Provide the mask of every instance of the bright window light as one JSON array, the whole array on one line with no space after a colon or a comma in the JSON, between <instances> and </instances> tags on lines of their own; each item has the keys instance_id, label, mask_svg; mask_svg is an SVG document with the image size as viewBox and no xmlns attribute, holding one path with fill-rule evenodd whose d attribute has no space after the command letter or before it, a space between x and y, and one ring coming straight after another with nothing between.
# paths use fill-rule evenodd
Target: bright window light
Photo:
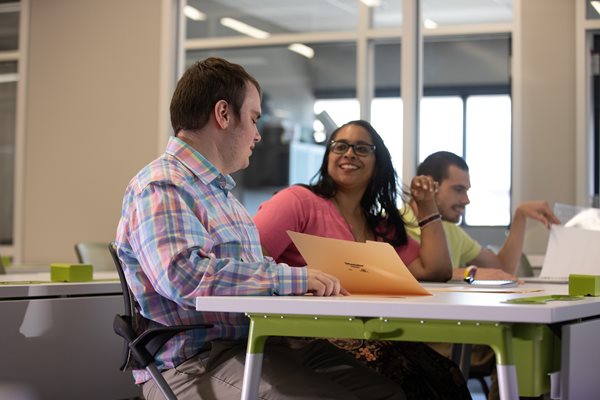
<instances>
[{"instance_id":1,"label":"bright window light","mask_svg":"<svg viewBox=\"0 0 600 400\"><path fill-rule=\"evenodd\" d=\"M380 0L362 0L360 1L369 7L376 7L380 5Z\"/></svg>"},{"instance_id":2,"label":"bright window light","mask_svg":"<svg viewBox=\"0 0 600 400\"><path fill-rule=\"evenodd\" d=\"M393 165L400 180L402 176L402 163L403 141L403 106L402 99L398 97L388 97L384 98L374 98L371 104L371 124L380 135L384 141L391 155Z\"/></svg>"},{"instance_id":3,"label":"bright window light","mask_svg":"<svg viewBox=\"0 0 600 400\"><path fill-rule=\"evenodd\" d=\"M595 1L591 1L590 3L594 9L595 9L598 14L600 14L600 1L593 0Z\"/></svg>"},{"instance_id":4,"label":"bright window light","mask_svg":"<svg viewBox=\"0 0 600 400\"><path fill-rule=\"evenodd\" d=\"M259 39L265 39L269 37L271 33L256 28L238 20L229 17L225 17L220 19L220 23L224 26L241 33L246 35L252 37Z\"/></svg>"},{"instance_id":5,"label":"bright window light","mask_svg":"<svg viewBox=\"0 0 600 400\"><path fill-rule=\"evenodd\" d=\"M300 43L295 43L288 46L288 49L301 55L307 58L312 59L314 56L314 50L310 47Z\"/></svg>"},{"instance_id":6,"label":"bright window light","mask_svg":"<svg viewBox=\"0 0 600 400\"><path fill-rule=\"evenodd\" d=\"M313 138L316 143L323 143L327 138L327 133L325 132L325 128L323 124L323 123L316 119L313 123Z\"/></svg>"},{"instance_id":7,"label":"bright window light","mask_svg":"<svg viewBox=\"0 0 600 400\"><path fill-rule=\"evenodd\" d=\"M184 14L186 17L191 19L195 21L203 21L207 19L207 18L206 14L200 11L194 7L187 5L184 8Z\"/></svg>"},{"instance_id":8,"label":"bright window light","mask_svg":"<svg viewBox=\"0 0 600 400\"><path fill-rule=\"evenodd\" d=\"M419 147L418 163L422 162L426 157L435 152L443 150L452 152L461 156L463 155L463 102L461 98L457 96L428 96L421 99L420 110L420 126Z\"/></svg>"},{"instance_id":9,"label":"bright window light","mask_svg":"<svg viewBox=\"0 0 600 400\"><path fill-rule=\"evenodd\" d=\"M424 27L427 29L436 29L438 26L438 24L434 21L430 19L425 19L424 22Z\"/></svg>"},{"instance_id":10,"label":"bright window light","mask_svg":"<svg viewBox=\"0 0 600 400\"><path fill-rule=\"evenodd\" d=\"M501 226L510 224L511 154L511 101L509 95L478 95L468 97L466 104L466 160L469 166L472 189L468 192L471 202L465 214L465 222L469 225L476 225Z\"/></svg>"},{"instance_id":11,"label":"bright window light","mask_svg":"<svg viewBox=\"0 0 600 400\"><path fill-rule=\"evenodd\" d=\"M360 106L357 99L324 99L315 101L313 109L316 116L323 111L326 111L337 126L338 127L346 123L360 118Z\"/></svg>"}]
</instances>

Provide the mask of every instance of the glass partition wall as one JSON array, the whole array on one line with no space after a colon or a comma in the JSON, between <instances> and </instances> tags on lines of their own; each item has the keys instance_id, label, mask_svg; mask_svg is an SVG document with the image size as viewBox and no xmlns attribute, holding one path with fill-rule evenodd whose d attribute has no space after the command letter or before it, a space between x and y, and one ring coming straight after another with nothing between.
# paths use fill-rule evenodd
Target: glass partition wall
<instances>
[{"instance_id":1,"label":"glass partition wall","mask_svg":"<svg viewBox=\"0 0 600 400\"><path fill-rule=\"evenodd\" d=\"M185 62L189 64L210 55L222 56L243 65L258 78L264 88L263 109L265 114L260 127L264 139L256 149L250 168L238 174L238 195L252 213L262 201L280 188L295 183L308 183L318 169L328 136L335 127L355 118L368 118L383 137L391 151L398 174L402 177L403 139L403 108L401 82L402 61L401 50L403 39L403 0L335 0L189 0L185 10ZM424 26L423 98L420 133L416 137L419 161L426 152L436 150L441 144L465 156L471 164L479 161L470 158L469 95L510 95L507 75L512 1L469 0L460 2L443 0L410 0L421 7ZM1 191L0 196L0 253L11 254L15 229L15 182L20 173L15 166L16 143L15 132L18 86L20 1L0 0L0 111L1 115L0 138ZM472 224L487 223L475 216L467 221ZM444 121L443 130L430 124L436 121ZM499 214L506 213L507 204L501 203ZM510 183L501 190L510 190Z\"/></svg>"},{"instance_id":2,"label":"glass partition wall","mask_svg":"<svg viewBox=\"0 0 600 400\"><path fill-rule=\"evenodd\" d=\"M265 115L260 127L263 140L257 147L249 168L234 176L239 184L238 194L251 213L276 190L293 183L308 183L318 169L328 136L335 127L361 116L369 120L382 136L391 152L398 176L402 177L403 133L403 108L401 84L402 52L403 1L375 1L344 0L335 2L258 0L250 1L218 0L209 1L189 0L187 10L186 65L214 54L241 64L259 80L264 91L263 108ZM419 162L431 152L444 149L465 157L474 170L485 176L491 169L503 171L496 186L490 187L484 182L473 192L486 211L471 210L464 222L473 225L508 225L510 221L510 152L511 138L510 83L509 79L511 2L420 0L424 24L423 89L420 118L420 130L416 138ZM478 154L491 152L499 162L493 166ZM358 93L361 88L366 89L368 105L362 104ZM490 138L503 150L492 149ZM503 112L494 110L501 104Z\"/></svg>"},{"instance_id":3,"label":"glass partition wall","mask_svg":"<svg viewBox=\"0 0 600 400\"><path fill-rule=\"evenodd\" d=\"M19 29L20 5L18 1L0 1L0 144L0 255L11 256L12 252L14 225L14 207L16 131L16 115L18 72Z\"/></svg>"},{"instance_id":4,"label":"glass partition wall","mask_svg":"<svg viewBox=\"0 0 600 400\"><path fill-rule=\"evenodd\" d=\"M589 160L587 168L590 169L588 180L590 185L591 203L592 207L600 207L600 1L585 1L585 21L584 25L585 29L584 40L582 41L583 51L586 58L586 62L582 63L585 75L584 86L579 88L582 93L580 95L586 99L586 107L585 111L591 115L586 119L590 126L584 126L584 133L591 143L588 156Z\"/></svg>"},{"instance_id":5,"label":"glass partition wall","mask_svg":"<svg viewBox=\"0 0 600 400\"><path fill-rule=\"evenodd\" d=\"M485 194L476 194L475 187L487 191L486 187L473 176L472 205L468 207L465 222L471 225L504 224L509 217L510 169L510 133L506 133L511 111L510 70L514 9L517 14L522 0L304 0L188 0L184 47L188 64L207 55L221 55L246 66L263 84L266 94L263 105L270 115L263 123L263 149L256 151L251 164L262 168L239 178L241 196L252 212L258 203L280 187L299 182L308 182L316 171L327 136L336 125L361 116L370 120L390 147L398 173L402 177L403 136L414 135L415 164L429 153L444 148L464 155L473 171L488 171L492 163L503 175L494 178L501 183ZM14 129L25 124L25 100L21 98L20 55L27 43L19 43L20 31L27 32L20 12L28 1L0 0L0 186L0 255L13 255L19 218L26 211L17 199L22 199L17 184L23 175L16 164L19 141ZM577 0L577 16L577 108L577 199L580 204L588 204L588 192L597 199L600 180L597 99L599 8L597 1ZM420 6L423 31L422 94L420 128L417 133L403 132L404 117L400 73L407 61L401 58L402 43L412 38L403 36L403 11L408 1ZM476 210L481 195L495 198L494 210L483 213ZM493 162L485 162L475 156L482 151L494 157ZM491 153L490 137L502 151Z\"/></svg>"}]
</instances>

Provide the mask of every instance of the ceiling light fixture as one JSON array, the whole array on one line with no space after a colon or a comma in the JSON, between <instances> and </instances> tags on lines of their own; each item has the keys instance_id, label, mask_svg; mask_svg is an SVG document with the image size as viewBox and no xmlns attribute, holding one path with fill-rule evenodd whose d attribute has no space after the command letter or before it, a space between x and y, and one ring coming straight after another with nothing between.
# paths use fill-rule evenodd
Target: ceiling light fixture
<instances>
[{"instance_id":1,"label":"ceiling light fixture","mask_svg":"<svg viewBox=\"0 0 600 400\"><path fill-rule=\"evenodd\" d=\"M314 50L310 47L300 43L294 43L290 45L289 44L288 49L310 59L314 57Z\"/></svg>"},{"instance_id":2,"label":"ceiling light fixture","mask_svg":"<svg viewBox=\"0 0 600 400\"><path fill-rule=\"evenodd\" d=\"M366 6L371 7L376 7L380 5L380 0L362 0L360 1L366 5Z\"/></svg>"},{"instance_id":3,"label":"ceiling light fixture","mask_svg":"<svg viewBox=\"0 0 600 400\"><path fill-rule=\"evenodd\" d=\"M187 5L186 4L183 11L185 16L195 21L203 21L207 19L207 18L206 14L200 11L194 7Z\"/></svg>"},{"instance_id":4,"label":"ceiling light fixture","mask_svg":"<svg viewBox=\"0 0 600 400\"><path fill-rule=\"evenodd\" d=\"M265 39L269 37L270 33L251 26L238 20L231 18L226 17L219 20L222 25L241 33L258 39Z\"/></svg>"},{"instance_id":5,"label":"ceiling light fixture","mask_svg":"<svg viewBox=\"0 0 600 400\"><path fill-rule=\"evenodd\" d=\"M593 0L595 1L590 1L590 3L597 13L600 14L600 1Z\"/></svg>"},{"instance_id":6,"label":"ceiling light fixture","mask_svg":"<svg viewBox=\"0 0 600 400\"><path fill-rule=\"evenodd\" d=\"M430 19L425 19L424 22L424 27L427 29L436 29L438 26L438 24L434 21Z\"/></svg>"}]
</instances>

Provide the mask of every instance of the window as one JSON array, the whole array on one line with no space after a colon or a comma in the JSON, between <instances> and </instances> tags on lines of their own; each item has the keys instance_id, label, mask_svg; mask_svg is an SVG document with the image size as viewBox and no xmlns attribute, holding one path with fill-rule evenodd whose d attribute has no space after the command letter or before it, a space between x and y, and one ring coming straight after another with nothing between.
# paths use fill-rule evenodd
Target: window
<instances>
[{"instance_id":1,"label":"window","mask_svg":"<svg viewBox=\"0 0 600 400\"><path fill-rule=\"evenodd\" d=\"M434 151L447 150L464 157L469 166L472 187L469 192L471 203L466 209L462 224L470 226L507 226L510 222L511 131L510 86L510 36L481 36L461 38L428 38L424 45L423 65L424 97L421 103L419 150L419 162ZM465 15L461 22L468 24L486 19L475 4L470 16ZM509 10L501 7L492 14L501 21L510 16ZM443 19L431 10L428 17L442 24ZM499 93L503 107L496 103L490 103ZM488 178L496 174L502 174L502 179L495 176L493 181ZM504 229L495 233L503 237Z\"/></svg>"},{"instance_id":2,"label":"window","mask_svg":"<svg viewBox=\"0 0 600 400\"><path fill-rule=\"evenodd\" d=\"M314 112L316 116L325 111L331 118L336 125L338 127L352 120L359 119L360 113L359 107L360 107L358 100L354 98L350 99L323 99L315 101L314 106Z\"/></svg>"},{"instance_id":3,"label":"window","mask_svg":"<svg viewBox=\"0 0 600 400\"><path fill-rule=\"evenodd\" d=\"M392 162L397 173L400 185L409 183L405 182L401 182L402 172L403 136L403 107L401 98L388 97L390 98L377 98L373 99L371 109L371 122L373 126L381 136L390 152L392 158Z\"/></svg>"},{"instance_id":4,"label":"window","mask_svg":"<svg viewBox=\"0 0 600 400\"><path fill-rule=\"evenodd\" d=\"M511 150L511 102L508 95L482 96L469 96L466 101L466 123L465 158L470 168L470 174L472 189L468 192L472 203L467 209L465 216L465 223L469 225L510 225Z\"/></svg>"},{"instance_id":5,"label":"window","mask_svg":"<svg viewBox=\"0 0 600 400\"><path fill-rule=\"evenodd\" d=\"M450 151L465 158L469 168L472 188L468 191L471 203L466 210L463 223L472 226L507 226L510 222L511 146L511 103L509 95L473 95L463 97L455 96L423 97L421 104L421 131L419 139L419 163L431 153L442 150Z\"/></svg>"},{"instance_id":6,"label":"window","mask_svg":"<svg viewBox=\"0 0 600 400\"><path fill-rule=\"evenodd\" d=\"M236 178L239 190L236 194L251 212L257 207L248 200L258 191L269 197L275 184L279 186L307 181L317 172L323 148L322 143L335 127L365 115L357 97L358 87L371 103L369 120L387 143L399 178L403 177L403 103L401 97L402 2L382 2L371 9L359 0L328 2L309 0L300 6L271 1L229 0L188 0L188 4L202 13L197 20L187 18L186 58L188 64L208 56L219 56L241 64L258 79L264 90L262 128L279 126L280 130L261 131L263 140L256 149L250 167ZM477 137L468 133L467 101L463 88L480 88L479 94L492 94L496 86L509 87L509 63L511 5L493 4L476 0L465 8L450 3L434 8L423 5L423 16L429 20L426 31L436 23L444 29L463 32L454 36L442 33L429 36L424 43L423 82L426 91L422 106L420 149L418 156L442 147L465 156L469 162L469 149L477 145ZM289 158L287 182L280 178L267 182L256 182L256 177L265 178L250 169L276 171L280 174L287 169L268 167L260 158L265 157L282 165L285 156ZM223 18L235 19L258 30L246 31L224 25ZM290 46L296 42L307 46L315 53L303 56L293 53ZM261 156L259 146L288 147L287 156L270 150ZM476 224L489 224L474 212L465 222ZM427 88L446 91L443 98L427 93ZM368 56L357 59L359 48L374 56L371 63ZM510 193L510 183L501 189L502 193ZM481 23L490 24L477 35Z\"/></svg>"},{"instance_id":7,"label":"window","mask_svg":"<svg viewBox=\"0 0 600 400\"><path fill-rule=\"evenodd\" d=\"M0 31L0 52L5 51L13 51L18 49L20 6L19 1L15 0L0 0L0 27L3 27Z\"/></svg>"},{"instance_id":8,"label":"window","mask_svg":"<svg viewBox=\"0 0 600 400\"><path fill-rule=\"evenodd\" d=\"M14 211L13 202L14 188L15 136L16 99L17 87L16 62L11 62L7 63L0 63L0 181L2 188L0 191L0 245L12 245L13 239L13 215Z\"/></svg>"},{"instance_id":9,"label":"window","mask_svg":"<svg viewBox=\"0 0 600 400\"><path fill-rule=\"evenodd\" d=\"M20 6L19 2L2 0L0 4L0 51L0 188L0 253L13 255L14 200L15 174L15 133L16 111L16 100L18 77L17 71L18 63L18 58L16 54L19 44L19 28Z\"/></svg>"},{"instance_id":10,"label":"window","mask_svg":"<svg viewBox=\"0 0 600 400\"><path fill-rule=\"evenodd\" d=\"M463 119L464 111L464 106L462 98L455 96L433 96L431 97L424 97L421 102L420 133L418 149L419 149L419 162L423 161L427 156L435 152L443 150L452 152L459 155L463 156L463 139L464 123Z\"/></svg>"},{"instance_id":11,"label":"window","mask_svg":"<svg viewBox=\"0 0 600 400\"><path fill-rule=\"evenodd\" d=\"M460 96L424 96L421 103L421 117L419 143L419 163L430 154L441 150L450 151L465 158L469 166L472 188L469 193L472 204L467 207L463 223L472 226L505 226L510 223L511 143L511 103L509 95L472 95L464 98ZM402 151L402 100L396 97L374 98L372 105L371 123L383 138L392 156L396 171L401 171ZM314 107L315 115L325 111L329 114L337 126L354 119L358 118L359 106L357 99L327 99L316 101Z\"/></svg>"}]
</instances>

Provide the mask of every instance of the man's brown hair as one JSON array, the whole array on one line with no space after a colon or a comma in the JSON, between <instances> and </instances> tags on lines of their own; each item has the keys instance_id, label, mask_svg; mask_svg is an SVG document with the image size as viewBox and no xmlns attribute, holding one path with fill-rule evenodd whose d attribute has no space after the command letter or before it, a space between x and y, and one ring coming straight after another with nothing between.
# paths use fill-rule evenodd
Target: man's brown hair
<instances>
[{"instance_id":1,"label":"man's brown hair","mask_svg":"<svg viewBox=\"0 0 600 400\"><path fill-rule=\"evenodd\" d=\"M225 100L230 106L235 117L239 119L242 105L245 99L247 82L252 83L261 94L261 88L256 79L247 73L243 67L237 64L231 63L221 58L212 57L195 63L186 70L178 82L171 101L170 107L171 123L176 136L181 130L198 130L205 126L216 103L221 100Z\"/></svg>"}]
</instances>

